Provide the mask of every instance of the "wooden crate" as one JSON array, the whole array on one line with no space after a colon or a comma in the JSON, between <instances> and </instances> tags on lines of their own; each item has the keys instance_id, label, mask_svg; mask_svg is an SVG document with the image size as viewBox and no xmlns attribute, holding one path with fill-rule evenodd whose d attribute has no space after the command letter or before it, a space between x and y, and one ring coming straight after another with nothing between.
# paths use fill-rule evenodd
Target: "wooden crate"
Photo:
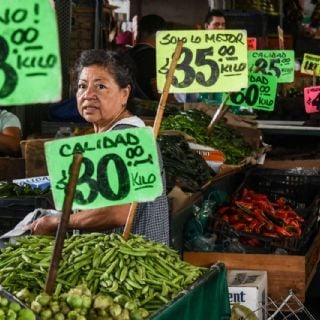
<instances>
[{"instance_id":1,"label":"wooden crate","mask_svg":"<svg viewBox=\"0 0 320 320\"><path fill-rule=\"evenodd\" d=\"M183 259L197 266L210 266L218 261L222 261L226 265L227 269L260 270L267 270L268 278L268 295L275 301L282 301L288 294L291 288L301 302L304 302L306 293L311 281L315 274L320 254L320 233L318 233L311 245L309 249L304 256L290 255L258 254L245 254L209 252L183 252Z\"/></svg>"},{"instance_id":2,"label":"wooden crate","mask_svg":"<svg viewBox=\"0 0 320 320\"><path fill-rule=\"evenodd\" d=\"M25 159L21 158L7 157L0 157L0 180L9 180L23 178L25 177Z\"/></svg>"},{"instance_id":3,"label":"wooden crate","mask_svg":"<svg viewBox=\"0 0 320 320\"><path fill-rule=\"evenodd\" d=\"M29 177L46 176L48 175L48 171L46 163L44 147L44 143L53 139L30 139L28 140L22 140L20 143L23 157L25 158L25 177Z\"/></svg>"}]
</instances>

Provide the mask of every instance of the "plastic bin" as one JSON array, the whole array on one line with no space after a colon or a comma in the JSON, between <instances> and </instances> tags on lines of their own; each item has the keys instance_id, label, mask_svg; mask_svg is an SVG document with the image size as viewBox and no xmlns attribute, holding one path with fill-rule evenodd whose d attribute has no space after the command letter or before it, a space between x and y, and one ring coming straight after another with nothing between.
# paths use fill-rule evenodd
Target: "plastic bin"
<instances>
[{"instance_id":1,"label":"plastic bin","mask_svg":"<svg viewBox=\"0 0 320 320\"><path fill-rule=\"evenodd\" d=\"M54 208L50 192L48 195L34 196L13 197L3 198L0 199L0 235L5 233L9 231L15 227L27 214L33 211L37 208L50 209Z\"/></svg>"},{"instance_id":2,"label":"plastic bin","mask_svg":"<svg viewBox=\"0 0 320 320\"><path fill-rule=\"evenodd\" d=\"M152 320L170 320L174 319L195 320L229 320L231 315L229 297L226 270L224 263L218 263L211 266L208 272L196 281L188 288L182 292L174 299L160 309L149 318Z\"/></svg>"},{"instance_id":3,"label":"plastic bin","mask_svg":"<svg viewBox=\"0 0 320 320\"><path fill-rule=\"evenodd\" d=\"M239 184L232 194L236 198L243 188L246 187L251 189L258 193L266 194L271 202L280 197L284 197L292 208L305 220L302 225L302 236L298 238L281 237L277 238L262 236L258 234L250 233L233 229L230 225L222 221L218 218L214 223L211 231L217 233L221 242L225 237L233 238L235 237L249 240L254 238L260 240L261 246L257 247L253 246L245 246L246 252L252 251L259 253L271 252L278 248L286 249L290 254L301 254L306 251L315 235L318 230L318 223L317 219L319 211L320 197L319 187L320 181L320 176L318 170L302 169L279 170L273 169L253 168L248 170L241 184Z\"/></svg>"}]
</instances>

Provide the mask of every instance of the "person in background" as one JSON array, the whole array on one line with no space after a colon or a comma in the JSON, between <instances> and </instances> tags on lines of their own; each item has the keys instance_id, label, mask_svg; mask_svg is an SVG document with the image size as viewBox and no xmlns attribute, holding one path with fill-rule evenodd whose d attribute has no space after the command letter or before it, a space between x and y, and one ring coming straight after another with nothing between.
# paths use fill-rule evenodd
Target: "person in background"
<instances>
[{"instance_id":1,"label":"person in background","mask_svg":"<svg viewBox=\"0 0 320 320\"><path fill-rule=\"evenodd\" d=\"M88 122L92 123L95 133L107 132L115 130L145 126L144 122L130 111L127 106L132 93L133 79L131 66L127 56L114 51L96 49L84 51L81 55L76 68L77 93L76 94L78 110L82 117ZM131 233L143 235L146 239L169 244L169 212L166 194L165 179L161 157L159 153L163 187L163 194L151 202L138 203ZM86 232L94 231L122 233L129 213L130 204L126 204L81 211L70 216L69 229L75 229ZM60 216L43 216L27 226L34 235L55 234L60 220Z\"/></svg>"},{"instance_id":2,"label":"person in background","mask_svg":"<svg viewBox=\"0 0 320 320\"><path fill-rule=\"evenodd\" d=\"M205 19L204 28L208 30L215 30L220 29L222 30L226 28L226 20L223 11L215 9L214 9L210 11L209 11L206 16Z\"/></svg>"},{"instance_id":3,"label":"person in background","mask_svg":"<svg viewBox=\"0 0 320 320\"><path fill-rule=\"evenodd\" d=\"M8 111L0 109L0 154L3 155L17 156L20 152L20 144L22 133L21 128L21 124L19 118L14 114Z\"/></svg>"},{"instance_id":4,"label":"person in background","mask_svg":"<svg viewBox=\"0 0 320 320\"><path fill-rule=\"evenodd\" d=\"M222 97L222 93L200 93L202 94L194 93L180 93L174 95L177 101L182 103L187 102L197 102L202 101L211 104L217 104L221 103ZM222 30L226 28L226 20L223 11L214 9L208 12L205 18L204 25L204 29L209 30Z\"/></svg>"},{"instance_id":5,"label":"person in background","mask_svg":"<svg viewBox=\"0 0 320 320\"><path fill-rule=\"evenodd\" d=\"M138 22L137 35L136 43L133 48L129 50L129 54L135 65L135 73L136 81L134 89L134 96L138 98L150 100L159 100L160 96L157 90L156 81L156 51L155 47L156 43L156 32L167 29L166 21L158 15L151 14L143 16ZM172 95L168 95L168 102L176 102Z\"/></svg>"},{"instance_id":6,"label":"person in background","mask_svg":"<svg viewBox=\"0 0 320 320\"><path fill-rule=\"evenodd\" d=\"M206 16L205 18L204 27L206 30L224 30L226 27L226 21L224 13L220 10L214 9L210 11L209 11ZM200 101L210 104L219 105L222 101L223 94L219 92L211 92L209 93L200 93L198 99Z\"/></svg>"}]
</instances>

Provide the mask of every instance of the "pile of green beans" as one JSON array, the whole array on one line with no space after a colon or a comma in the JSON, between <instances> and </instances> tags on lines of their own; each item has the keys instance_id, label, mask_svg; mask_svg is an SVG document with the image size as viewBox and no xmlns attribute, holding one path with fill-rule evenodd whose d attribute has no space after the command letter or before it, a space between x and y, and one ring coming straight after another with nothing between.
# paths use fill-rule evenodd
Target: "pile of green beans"
<instances>
[{"instance_id":1,"label":"pile of green beans","mask_svg":"<svg viewBox=\"0 0 320 320\"><path fill-rule=\"evenodd\" d=\"M54 295L59 295L80 284L85 284L93 294L101 292L116 296L120 294L124 294L149 311L154 311L171 300L180 292L203 274L207 269L194 266L181 260L177 252L166 245L146 240L142 237L137 235L131 235L127 241L120 235L114 234L89 233L82 235L73 235L65 240L64 247L57 276ZM27 287L31 292L38 294L44 288L53 250L54 238L46 236L26 236L17 239L16 244L8 244L6 248L0 251L0 284L9 291L13 293Z\"/></svg>"}]
</instances>

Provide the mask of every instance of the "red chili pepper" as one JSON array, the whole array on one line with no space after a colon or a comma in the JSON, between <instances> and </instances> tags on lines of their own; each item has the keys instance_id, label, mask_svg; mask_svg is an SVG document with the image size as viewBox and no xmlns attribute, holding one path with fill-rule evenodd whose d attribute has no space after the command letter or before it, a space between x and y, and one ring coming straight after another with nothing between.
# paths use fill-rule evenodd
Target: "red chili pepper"
<instances>
[{"instance_id":1,"label":"red chili pepper","mask_svg":"<svg viewBox=\"0 0 320 320\"><path fill-rule=\"evenodd\" d=\"M291 237L293 236L293 232L288 230L286 229L288 228L277 226L279 225L274 225L274 228L277 233L282 236Z\"/></svg>"},{"instance_id":2,"label":"red chili pepper","mask_svg":"<svg viewBox=\"0 0 320 320\"><path fill-rule=\"evenodd\" d=\"M275 216L279 218L287 218L289 213L287 210L279 209L278 208L275 212Z\"/></svg>"},{"instance_id":3,"label":"red chili pepper","mask_svg":"<svg viewBox=\"0 0 320 320\"><path fill-rule=\"evenodd\" d=\"M235 208L236 211L242 219L243 220L246 222L250 222L254 220L254 217L249 214L245 211L244 211L240 208L236 207L238 208Z\"/></svg>"},{"instance_id":4,"label":"red chili pepper","mask_svg":"<svg viewBox=\"0 0 320 320\"><path fill-rule=\"evenodd\" d=\"M260 240L255 238L249 239L244 239L242 238L240 239L242 243L247 244L253 246L261 246L261 242Z\"/></svg>"},{"instance_id":5,"label":"red chili pepper","mask_svg":"<svg viewBox=\"0 0 320 320\"><path fill-rule=\"evenodd\" d=\"M279 197L276 201L277 205L281 207L283 207L285 204L286 206L287 200L283 197Z\"/></svg>"},{"instance_id":6,"label":"red chili pepper","mask_svg":"<svg viewBox=\"0 0 320 320\"><path fill-rule=\"evenodd\" d=\"M277 233L273 232L264 232L261 234L268 237L279 238L279 235Z\"/></svg>"},{"instance_id":7,"label":"red chili pepper","mask_svg":"<svg viewBox=\"0 0 320 320\"><path fill-rule=\"evenodd\" d=\"M288 219L283 219L283 220L285 224L285 226L294 226L296 228L301 228L301 227L300 223L296 220L291 218L286 218Z\"/></svg>"},{"instance_id":8,"label":"red chili pepper","mask_svg":"<svg viewBox=\"0 0 320 320\"><path fill-rule=\"evenodd\" d=\"M247 225L245 223L237 222L239 223L232 224L232 227L237 230L241 231L242 230L247 230Z\"/></svg>"},{"instance_id":9,"label":"red chili pepper","mask_svg":"<svg viewBox=\"0 0 320 320\"><path fill-rule=\"evenodd\" d=\"M253 210L253 214L257 219L258 221L266 223L265 224L266 229L271 230L272 230L273 226L273 224L271 222L265 215L261 209L255 209Z\"/></svg>"},{"instance_id":10,"label":"red chili pepper","mask_svg":"<svg viewBox=\"0 0 320 320\"><path fill-rule=\"evenodd\" d=\"M239 222L240 218L238 214L232 214L228 216L229 219L229 223L233 225L234 224L238 222Z\"/></svg>"},{"instance_id":11,"label":"red chili pepper","mask_svg":"<svg viewBox=\"0 0 320 320\"><path fill-rule=\"evenodd\" d=\"M246 209L252 210L251 209L253 208L253 204L251 203L245 202L240 200L236 200L234 201L235 205L245 208Z\"/></svg>"},{"instance_id":12,"label":"red chili pepper","mask_svg":"<svg viewBox=\"0 0 320 320\"><path fill-rule=\"evenodd\" d=\"M228 215L224 214L225 215L222 215L221 219L228 223L229 223L229 219Z\"/></svg>"}]
</instances>

